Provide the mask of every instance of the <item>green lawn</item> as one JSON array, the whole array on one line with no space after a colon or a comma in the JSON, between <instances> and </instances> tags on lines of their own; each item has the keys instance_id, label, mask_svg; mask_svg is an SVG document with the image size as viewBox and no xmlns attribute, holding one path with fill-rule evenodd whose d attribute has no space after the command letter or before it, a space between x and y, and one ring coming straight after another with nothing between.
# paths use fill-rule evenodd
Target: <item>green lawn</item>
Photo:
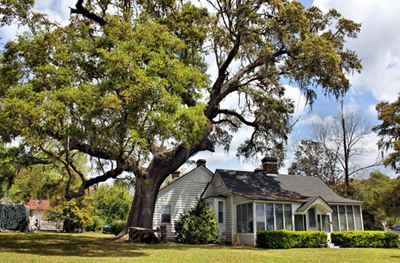
<instances>
[{"instance_id":1,"label":"green lawn","mask_svg":"<svg viewBox=\"0 0 400 263\"><path fill-rule=\"evenodd\" d=\"M400 249L301 249L279 250L267 250L248 248L239 248L212 246L191 246L171 244L155 245L139 245L118 241L112 241L109 236L98 234L63 234L41 233L26 234L22 233L0 233L0 263L20 263L37 262L46 263L69 262L73 263L90 262L158 262L173 263L177 262L188 263L192 262L211 263L236 263L241 262L246 263L261 262L282 263L286 262L307 263L319 262L323 263L346 262L373 263L372 262L386 263L400 262Z\"/></svg>"}]
</instances>

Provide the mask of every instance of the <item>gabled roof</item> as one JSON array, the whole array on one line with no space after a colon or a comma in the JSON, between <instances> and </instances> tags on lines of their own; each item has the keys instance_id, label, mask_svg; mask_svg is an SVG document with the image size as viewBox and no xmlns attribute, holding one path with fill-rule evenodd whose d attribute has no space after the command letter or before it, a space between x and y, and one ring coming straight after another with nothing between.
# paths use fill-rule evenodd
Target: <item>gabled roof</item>
<instances>
[{"instance_id":1,"label":"gabled roof","mask_svg":"<svg viewBox=\"0 0 400 263\"><path fill-rule=\"evenodd\" d=\"M317 177L286 175L270 175L260 171L253 172L249 171L223 170L217 169L215 174L221 177L228 189L233 193L241 195L247 198L255 200L288 201L308 202L310 197L320 197L328 203L355 203L359 204L362 202L341 197L332 190Z\"/></svg>"},{"instance_id":2,"label":"gabled roof","mask_svg":"<svg viewBox=\"0 0 400 263\"><path fill-rule=\"evenodd\" d=\"M304 213L308 211L308 209L317 205L324 208L324 210L327 210L330 214L332 211L332 210L327 202L322 198L318 196L314 197L309 198L309 200L304 203L299 207L297 208L296 213Z\"/></svg>"},{"instance_id":3,"label":"gabled roof","mask_svg":"<svg viewBox=\"0 0 400 263\"><path fill-rule=\"evenodd\" d=\"M172 186L183 179L184 178L188 175L192 173L197 170L202 170L209 174L211 178L212 177L214 176L214 173L211 171L205 166L201 165L202 166L197 166L192 169L184 174L180 176L175 179L174 179L167 184L161 186L160 188L160 192Z\"/></svg>"}]
</instances>

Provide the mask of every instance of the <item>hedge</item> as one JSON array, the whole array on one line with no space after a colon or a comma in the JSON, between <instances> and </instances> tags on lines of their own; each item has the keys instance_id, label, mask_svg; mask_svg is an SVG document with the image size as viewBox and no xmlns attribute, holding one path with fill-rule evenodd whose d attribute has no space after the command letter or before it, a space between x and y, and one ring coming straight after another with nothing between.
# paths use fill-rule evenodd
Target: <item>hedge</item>
<instances>
[{"instance_id":1,"label":"hedge","mask_svg":"<svg viewBox=\"0 0 400 263\"><path fill-rule=\"evenodd\" d=\"M350 231L348 232L333 232L331 236L332 238L332 242L336 245L343 247L353 247L376 248L400 248L400 236L396 233L380 231Z\"/></svg>"},{"instance_id":2,"label":"hedge","mask_svg":"<svg viewBox=\"0 0 400 263\"><path fill-rule=\"evenodd\" d=\"M317 231L299 231L279 230L276 231L265 231L257 233L257 247L264 248L277 249L281 248L285 249L292 248L310 248L327 247L327 235L325 232Z\"/></svg>"}]
</instances>

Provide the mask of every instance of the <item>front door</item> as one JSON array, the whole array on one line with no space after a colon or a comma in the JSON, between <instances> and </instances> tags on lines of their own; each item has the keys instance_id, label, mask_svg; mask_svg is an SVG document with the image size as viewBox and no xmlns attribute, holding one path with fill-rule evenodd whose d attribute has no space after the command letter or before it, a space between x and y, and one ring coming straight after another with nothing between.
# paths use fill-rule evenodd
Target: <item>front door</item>
<instances>
[{"instance_id":1,"label":"front door","mask_svg":"<svg viewBox=\"0 0 400 263\"><path fill-rule=\"evenodd\" d=\"M219 232L220 236L225 232L225 221L226 223L225 216L225 200L219 199L217 199L217 219L219 228Z\"/></svg>"}]
</instances>

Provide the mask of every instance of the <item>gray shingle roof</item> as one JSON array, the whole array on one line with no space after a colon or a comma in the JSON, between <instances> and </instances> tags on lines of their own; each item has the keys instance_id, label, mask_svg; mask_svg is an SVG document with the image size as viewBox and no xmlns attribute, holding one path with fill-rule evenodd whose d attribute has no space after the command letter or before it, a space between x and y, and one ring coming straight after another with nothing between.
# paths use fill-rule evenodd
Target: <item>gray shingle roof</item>
<instances>
[{"instance_id":1,"label":"gray shingle roof","mask_svg":"<svg viewBox=\"0 0 400 263\"><path fill-rule=\"evenodd\" d=\"M297 201L302 202L306 201L311 197L322 197L327 203L362 203L359 201L353 200L341 197L332 190L317 177L286 175L268 175L262 172L256 172L217 169L215 174L221 176L227 188L232 192L246 197L252 199L290 201Z\"/></svg>"}]
</instances>

